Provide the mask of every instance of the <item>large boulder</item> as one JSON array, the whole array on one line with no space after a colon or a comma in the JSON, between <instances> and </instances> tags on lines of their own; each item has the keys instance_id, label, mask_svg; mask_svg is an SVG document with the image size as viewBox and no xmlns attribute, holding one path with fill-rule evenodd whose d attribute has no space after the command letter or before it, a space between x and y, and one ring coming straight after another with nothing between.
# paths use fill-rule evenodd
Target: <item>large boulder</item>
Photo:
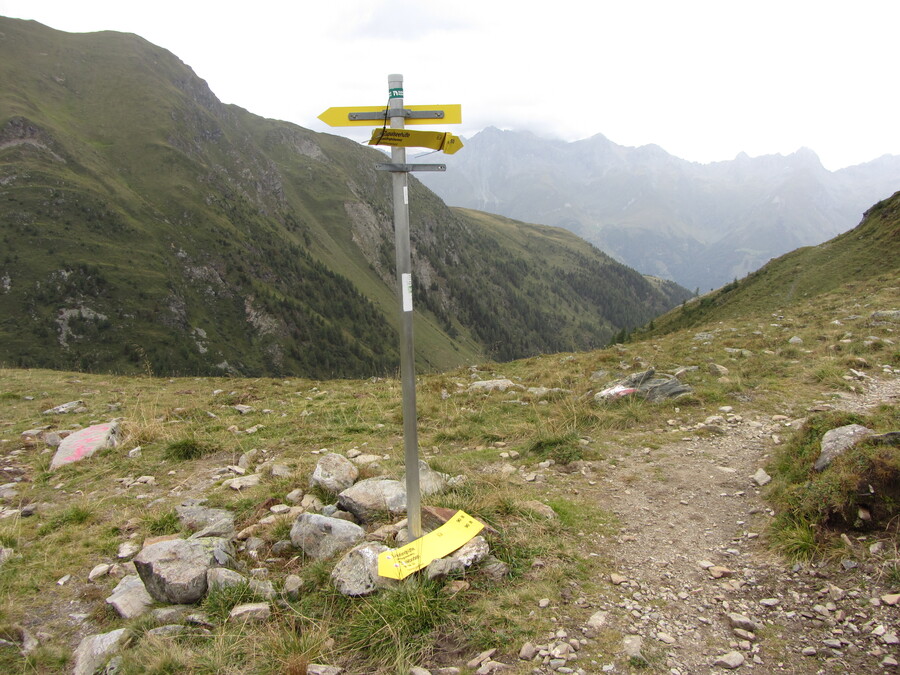
<instances>
[{"instance_id":1,"label":"large boulder","mask_svg":"<svg viewBox=\"0 0 900 675\"><path fill-rule=\"evenodd\" d=\"M315 559L326 559L353 546L364 538L365 532L360 526L345 520L316 514L305 513L300 515L291 528L290 537L293 544L303 550L305 554Z\"/></svg>"},{"instance_id":2,"label":"large boulder","mask_svg":"<svg viewBox=\"0 0 900 675\"><path fill-rule=\"evenodd\" d=\"M364 523L372 521L380 513L388 512L391 516L400 515L406 511L407 505L405 485L396 480L377 478L372 478L358 482L338 495L338 504L340 508L353 514L359 521Z\"/></svg>"},{"instance_id":3,"label":"large boulder","mask_svg":"<svg viewBox=\"0 0 900 675\"><path fill-rule=\"evenodd\" d=\"M816 471L822 471L830 465L833 460L868 436L874 434L872 430L857 424L852 424L829 430L822 436L820 455L813 466Z\"/></svg>"},{"instance_id":4,"label":"large boulder","mask_svg":"<svg viewBox=\"0 0 900 675\"><path fill-rule=\"evenodd\" d=\"M329 453L319 459L310 479L311 487L319 486L329 492L337 494L353 485L359 475L359 471L356 465L344 456L334 453Z\"/></svg>"},{"instance_id":5,"label":"large boulder","mask_svg":"<svg viewBox=\"0 0 900 675\"><path fill-rule=\"evenodd\" d=\"M368 595L382 588L386 588L397 584L396 580L378 576L378 555L391 549L377 542L368 542L355 547L347 552L335 566L331 574L333 585L342 595L354 597Z\"/></svg>"},{"instance_id":6,"label":"large boulder","mask_svg":"<svg viewBox=\"0 0 900 675\"><path fill-rule=\"evenodd\" d=\"M118 440L119 425L117 421L91 426L71 434L62 440L50 464L49 470L53 471L61 466L91 457L96 451L108 447L116 447Z\"/></svg>"},{"instance_id":7,"label":"large boulder","mask_svg":"<svg viewBox=\"0 0 900 675\"><path fill-rule=\"evenodd\" d=\"M234 549L229 540L215 537L194 540L177 539L159 542L145 548L134 558L133 562L147 590L155 600L169 604L188 604L198 602L207 592L207 572L210 568L234 565Z\"/></svg>"}]
</instances>

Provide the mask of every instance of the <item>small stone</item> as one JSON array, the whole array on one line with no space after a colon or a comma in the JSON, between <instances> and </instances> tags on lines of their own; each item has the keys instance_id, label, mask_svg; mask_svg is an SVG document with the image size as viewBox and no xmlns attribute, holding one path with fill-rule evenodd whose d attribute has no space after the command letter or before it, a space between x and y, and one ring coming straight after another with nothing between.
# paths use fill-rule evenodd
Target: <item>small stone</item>
<instances>
[{"instance_id":1,"label":"small stone","mask_svg":"<svg viewBox=\"0 0 900 675\"><path fill-rule=\"evenodd\" d=\"M900 603L900 594L895 593L893 594L886 594L881 596L881 600L884 604L894 606Z\"/></svg>"},{"instance_id":2,"label":"small stone","mask_svg":"<svg viewBox=\"0 0 900 675\"><path fill-rule=\"evenodd\" d=\"M96 579L106 575L109 573L111 566L112 565L103 563L95 566L90 572L88 576L89 581L95 581Z\"/></svg>"},{"instance_id":3,"label":"small stone","mask_svg":"<svg viewBox=\"0 0 900 675\"><path fill-rule=\"evenodd\" d=\"M675 638L668 634L663 632L657 632L656 638L660 641L666 644L671 645L675 644L676 642Z\"/></svg>"},{"instance_id":4,"label":"small stone","mask_svg":"<svg viewBox=\"0 0 900 675\"><path fill-rule=\"evenodd\" d=\"M522 660L530 660L534 659L538 652L538 649L530 642L526 642L521 648L517 657Z\"/></svg>"},{"instance_id":5,"label":"small stone","mask_svg":"<svg viewBox=\"0 0 900 675\"><path fill-rule=\"evenodd\" d=\"M239 620L259 622L267 620L271 614L271 607L268 602L261 602L259 603L247 603L235 606L229 614L229 620Z\"/></svg>"},{"instance_id":6,"label":"small stone","mask_svg":"<svg viewBox=\"0 0 900 675\"><path fill-rule=\"evenodd\" d=\"M610 576L610 580L612 584L616 585L620 585L627 582L629 580L623 576L613 572Z\"/></svg>"},{"instance_id":7,"label":"small stone","mask_svg":"<svg viewBox=\"0 0 900 675\"><path fill-rule=\"evenodd\" d=\"M817 650L813 647L806 647L801 650L802 655L810 657L812 656L816 656L817 654Z\"/></svg>"},{"instance_id":8,"label":"small stone","mask_svg":"<svg viewBox=\"0 0 900 675\"><path fill-rule=\"evenodd\" d=\"M727 669L733 670L738 668L745 663L745 659L743 655L736 651L732 651L720 656L714 661L713 665Z\"/></svg>"},{"instance_id":9,"label":"small stone","mask_svg":"<svg viewBox=\"0 0 900 675\"><path fill-rule=\"evenodd\" d=\"M734 571L728 568L721 566L712 566L707 570L712 578L717 579L724 577L730 577L734 575Z\"/></svg>"},{"instance_id":10,"label":"small stone","mask_svg":"<svg viewBox=\"0 0 900 675\"><path fill-rule=\"evenodd\" d=\"M549 606L551 601L547 598L543 598L539 600L538 604L539 608L545 608Z\"/></svg>"},{"instance_id":11,"label":"small stone","mask_svg":"<svg viewBox=\"0 0 900 675\"><path fill-rule=\"evenodd\" d=\"M761 468L753 475L752 479L757 485L761 487L766 485L772 480L771 476L763 469Z\"/></svg>"}]
</instances>

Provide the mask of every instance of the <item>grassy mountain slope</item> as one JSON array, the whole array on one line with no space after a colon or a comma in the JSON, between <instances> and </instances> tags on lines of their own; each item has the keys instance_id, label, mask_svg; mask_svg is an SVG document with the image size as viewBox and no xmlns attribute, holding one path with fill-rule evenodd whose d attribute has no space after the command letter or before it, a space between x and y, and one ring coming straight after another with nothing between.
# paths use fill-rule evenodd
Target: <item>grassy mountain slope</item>
<instances>
[{"instance_id":1,"label":"grassy mountain slope","mask_svg":"<svg viewBox=\"0 0 900 675\"><path fill-rule=\"evenodd\" d=\"M900 191L880 202L867 211L863 220L856 228L817 246L798 249L770 262L744 279L728 284L717 291L687 303L654 321L653 328L640 334L658 335L680 329L738 317L776 311L783 307L845 287L879 278L892 279L900 268Z\"/></svg>"},{"instance_id":2,"label":"grassy mountain slope","mask_svg":"<svg viewBox=\"0 0 900 675\"><path fill-rule=\"evenodd\" d=\"M312 376L362 376L385 372L397 366L393 239L389 176L372 168L384 155L344 139L261 117L218 101L206 84L175 56L133 35L113 33L65 34L31 22L0 18L0 232L5 247L0 262L0 344L10 365L172 373L297 374ZM546 292L529 298L539 306L508 306L495 299L521 297L519 289L495 265L511 258L510 238L501 239L467 215L453 212L415 180L410 181L414 279L419 303L415 327L419 367L445 368L485 356L505 358L599 344L624 325L639 325L675 302L664 293L645 293L647 304L623 314L605 315L605 292L572 290L568 267L546 269L538 263L543 251L533 248L525 259ZM643 289L644 281L636 272L616 266L624 285ZM578 262L602 268L611 262L594 249ZM526 325L532 312L542 317L537 331ZM562 325L578 316L579 327ZM563 246L582 246L573 238Z\"/></svg>"}]
</instances>

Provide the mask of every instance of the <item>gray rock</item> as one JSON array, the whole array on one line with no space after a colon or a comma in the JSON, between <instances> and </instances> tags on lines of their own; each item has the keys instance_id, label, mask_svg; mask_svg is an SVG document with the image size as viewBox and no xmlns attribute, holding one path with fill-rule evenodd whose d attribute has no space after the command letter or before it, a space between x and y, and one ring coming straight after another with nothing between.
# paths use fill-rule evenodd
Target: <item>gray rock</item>
<instances>
[{"instance_id":1,"label":"gray rock","mask_svg":"<svg viewBox=\"0 0 900 675\"><path fill-rule=\"evenodd\" d=\"M391 549L377 542L368 542L355 547L347 552L335 566L331 574L332 582L335 587L342 595L354 597L369 595L381 588L386 588L396 585L396 580L378 576L378 555Z\"/></svg>"},{"instance_id":2,"label":"gray rock","mask_svg":"<svg viewBox=\"0 0 900 675\"><path fill-rule=\"evenodd\" d=\"M709 365L709 371L711 375L718 376L725 376L729 374L729 369L719 364L711 363Z\"/></svg>"},{"instance_id":3,"label":"gray rock","mask_svg":"<svg viewBox=\"0 0 900 675\"><path fill-rule=\"evenodd\" d=\"M291 540L294 545L303 550L305 554L315 559L326 559L353 546L364 538L365 532L361 527L353 523L341 519L315 514L304 513L298 517L291 529Z\"/></svg>"},{"instance_id":4,"label":"gray rock","mask_svg":"<svg viewBox=\"0 0 900 675\"><path fill-rule=\"evenodd\" d=\"M900 310L879 310L874 312L870 315L872 319L877 321L896 322L900 322Z\"/></svg>"},{"instance_id":5,"label":"gray rock","mask_svg":"<svg viewBox=\"0 0 900 675\"><path fill-rule=\"evenodd\" d=\"M796 345L803 344L803 339L798 336L793 336L788 340L789 344Z\"/></svg>"},{"instance_id":6,"label":"gray rock","mask_svg":"<svg viewBox=\"0 0 900 675\"><path fill-rule=\"evenodd\" d=\"M106 633L90 635L81 640L74 654L74 662L73 675L91 675L104 666L123 644L128 629L123 628Z\"/></svg>"},{"instance_id":7,"label":"gray rock","mask_svg":"<svg viewBox=\"0 0 900 675\"><path fill-rule=\"evenodd\" d=\"M91 426L67 436L60 444L50 464L50 472L61 466L88 458L101 449L109 447L116 447L119 429L118 421Z\"/></svg>"},{"instance_id":8,"label":"gray rock","mask_svg":"<svg viewBox=\"0 0 900 675\"><path fill-rule=\"evenodd\" d=\"M176 506L176 512L182 526L194 532L210 528L222 533L217 535L211 533L206 536L223 536L229 538L234 535L234 514L227 509L211 508L188 503Z\"/></svg>"},{"instance_id":9,"label":"gray rock","mask_svg":"<svg viewBox=\"0 0 900 675\"><path fill-rule=\"evenodd\" d=\"M587 621L582 630L587 637L595 637L599 634L600 630L606 626L609 614L606 610L599 610L592 615Z\"/></svg>"},{"instance_id":10,"label":"gray rock","mask_svg":"<svg viewBox=\"0 0 900 675\"><path fill-rule=\"evenodd\" d=\"M333 666L318 664L309 664L306 671L307 675L340 675L344 672L341 668Z\"/></svg>"},{"instance_id":11,"label":"gray rock","mask_svg":"<svg viewBox=\"0 0 900 675\"><path fill-rule=\"evenodd\" d=\"M81 399L76 401L72 401L46 410L41 413L45 415L56 414L67 414L76 410L84 406L84 403Z\"/></svg>"},{"instance_id":12,"label":"gray rock","mask_svg":"<svg viewBox=\"0 0 900 675\"><path fill-rule=\"evenodd\" d=\"M393 516L402 514L407 510L405 486L400 481L381 478L372 478L358 482L338 495L338 504L340 508L353 514L362 523L370 522L379 514L386 512Z\"/></svg>"},{"instance_id":13,"label":"gray rock","mask_svg":"<svg viewBox=\"0 0 900 675\"><path fill-rule=\"evenodd\" d=\"M645 659L642 653L643 645L643 639L637 635L628 635L623 638L623 650L626 656L630 659Z\"/></svg>"},{"instance_id":14,"label":"gray rock","mask_svg":"<svg viewBox=\"0 0 900 675\"><path fill-rule=\"evenodd\" d=\"M770 475L761 467L752 477L752 479L757 485L761 487L767 485L772 479Z\"/></svg>"},{"instance_id":15,"label":"gray rock","mask_svg":"<svg viewBox=\"0 0 900 675\"><path fill-rule=\"evenodd\" d=\"M227 568L216 567L206 570L207 590L209 591L215 589L222 589L240 585L248 582L247 578L235 571Z\"/></svg>"},{"instance_id":16,"label":"gray rock","mask_svg":"<svg viewBox=\"0 0 900 675\"><path fill-rule=\"evenodd\" d=\"M558 516L552 507L536 500L530 500L522 503L522 507L539 515L549 520L558 519Z\"/></svg>"},{"instance_id":17,"label":"gray rock","mask_svg":"<svg viewBox=\"0 0 900 675\"><path fill-rule=\"evenodd\" d=\"M736 669L745 663L745 659L743 655L736 651L732 651L716 658L712 665L728 669Z\"/></svg>"},{"instance_id":18,"label":"gray rock","mask_svg":"<svg viewBox=\"0 0 900 675\"><path fill-rule=\"evenodd\" d=\"M122 618L131 619L142 615L148 611L154 601L146 589L143 582L138 575L127 575L120 581L106 601L110 605L114 608Z\"/></svg>"},{"instance_id":19,"label":"gray rock","mask_svg":"<svg viewBox=\"0 0 900 675\"><path fill-rule=\"evenodd\" d=\"M285 578L283 586L283 592L288 599L295 600L299 598L300 591L303 585L303 581L298 575L291 574Z\"/></svg>"},{"instance_id":20,"label":"gray rock","mask_svg":"<svg viewBox=\"0 0 900 675\"><path fill-rule=\"evenodd\" d=\"M341 454L329 453L319 459L310 479L310 487L318 486L332 493L339 493L351 487L359 476L359 470L355 464Z\"/></svg>"},{"instance_id":21,"label":"gray rock","mask_svg":"<svg viewBox=\"0 0 900 675\"><path fill-rule=\"evenodd\" d=\"M731 626L736 629L740 629L751 632L755 632L759 630L759 626L749 618L741 614L732 612L728 614L728 619Z\"/></svg>"},{"instance_id":22,"label":"gray rock","mask_svg":"<svg viewBox=\"0 0 900 675\"><path fill-rule=\"evenodd\" d=\"M464 571L465 567L460 560L446 557L434 560L427 566L425 572L428 579L443 579L450 575L460 573Z\"/></svg>"},{"instance_id":23,"label":"gray rock","mask_svg":"<svg viewBox=\"0 0 900 675\"><path fill-rule=\"evenodd\" d=\"M271 615L271 605L267 602L260 602L256 603L246 603L235 606L229 613L229 620L260 622L266 621Z\"/></svg>"},{"instance_id":24,"label":"gray rock","mask_svg":"<svg viewBox=\"0 0 900 675\"><path fill-rule=\"evenodd\" d=\"M163 624L168 624L182 622L195 608L191 605L172 605L164 607L158 608L151 611L151 616L156 623Z\"/></svg>"},{"instance_id":25,"label":"gray rock","mask_svg":"<svg viewBox=\"0 0 900 675\"><path fill-rule=\"evenodd\" d=\"M419 482L421 494L426 496L442 492L447 487L447 483L451 477L450 475L433 470L425 461L419 460L418 464L419 468ZM407 482L404 476L404 485Z\"/></svg>"},{"instance_id":26,"label":"gray rock","mask_svg":"<svg viewBox=\"0 0 900 675\"><path fill-rule=\"evenodd\" d=\"M490 554L490 549L486 539L482 535L478 535L448 556L458 561L465 567L470 567L484 560Z\"/></svg>"},{"instance_id":27,"label":"gray rock","mask_svg":"<svg viewBox=\"0 0 900 675\"><path fill-rule=\"evenodd\" d=\"M207 571L211 568L219 566L234 565L234 550L230 541L220 538L204 538L195 540L174 539L157 543L143 549L134 560L134 564L147 590L153 598L160 602L171 604L188 604L198 602L207 591Z\"/></svg>"},{"instance_id":28,"label":"gray rock","mask_svg":"<svg viewBox=\"0 0 900 675\"><path fill-rule=\"evenodd\" d=\"M488 392L497 391L504 392L510 389L524 390L523 386L515 384L513 381L504 378L498 379L472 382L468 389L469 392Z\"/></svg>"},{"instance_id":29,"label":"gray rock","mask_svg":"<svg viewBox=\"0 0 900 675\"><path fill-rule=\"evenodd\" d=\"M873 433L872 430L857 424L852 424L829 430L822 437L820 455L813 466L816 471L822 471L829 466L832 461L848 449Z\"/></svg>"},{"instance_id":30,"label":"gray rock","mask_svg":"<svg viewBox=\"0 0 900 675\"><path fill-rule=\"evenodd\" d=\"M223 485L226 485L234 490L240 490L257 486L261 483L261 476L258 474L249 474L251 475L242 476L224 481Z\"/></svg>"}]
</instances>

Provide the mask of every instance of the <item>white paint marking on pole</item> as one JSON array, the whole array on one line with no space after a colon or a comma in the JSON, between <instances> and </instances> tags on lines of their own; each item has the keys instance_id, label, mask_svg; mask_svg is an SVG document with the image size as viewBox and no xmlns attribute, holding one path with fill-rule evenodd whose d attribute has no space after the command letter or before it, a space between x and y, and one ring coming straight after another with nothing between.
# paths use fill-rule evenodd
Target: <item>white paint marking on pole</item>
<instances>
[{"instance_id":1,"label":"white paint marking on pole","mask_svg":"<svg viewBox=\"0 0 900 675\"><path fill-rule=\"evenodd\" d=\"M402 290L403 294L402 298L403 310L405 312L412 312L413 310L412 281L411 274L402 274Z\"/></svg>"},{"instance_id":2,"label":"white paint marking on pole","mask_svg":"<svg viewBox=\"0 0 900 675\"><path fill-rule=\"evenodd\" d=\"M408 187L409 186L404 186L403 189L403 196L404 204L407 205L409 204Z\"/></svg>"}]
</instances>

